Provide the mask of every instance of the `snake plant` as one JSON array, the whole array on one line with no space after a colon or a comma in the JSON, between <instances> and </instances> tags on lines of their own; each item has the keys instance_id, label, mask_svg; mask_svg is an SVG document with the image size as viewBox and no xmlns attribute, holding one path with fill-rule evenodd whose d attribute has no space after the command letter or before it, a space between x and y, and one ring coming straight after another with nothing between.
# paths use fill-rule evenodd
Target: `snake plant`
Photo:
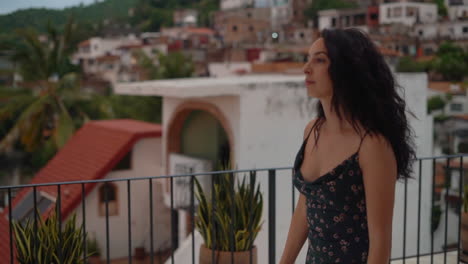
<instances>
[{"instance_id":1,"label":"snake plant","mask_svg":"<svg viewBox=\"0 0 468 264\"><path fill-rule=\"evenodd\" d=\"M59 234L58 221L56 214L52 212L46 220L42 220L40 215L36 226L29 217L24 223L13 221L13 231L14 231L17 261L22 264L36 263L39 264L53 264L58 263L83 264L83 227L76 226L76 215L74 215L65 223L61 232Z\"/></svg>"},{"instance_id":2,"label":"snake plant","mask_svg":"<svg viewBox=\"0 0 468 264\"><path fill-rule=\"evenodd\" d=\"M222 251L246 251L252 249L254 241L260 230L262 225L261 221L263 208L263 197L260 191L260 185L256 185L256 176L255 172L251 172L247 183L245 174L241 182L237 181L237 186L235 186L234 174L225 173L213 176L213 185L208 187L215 191L208 196L195 178L196 190L195 195L199 203L195 224L197 229L201 234L207 248Z\"/></svg>"}]
</instances>

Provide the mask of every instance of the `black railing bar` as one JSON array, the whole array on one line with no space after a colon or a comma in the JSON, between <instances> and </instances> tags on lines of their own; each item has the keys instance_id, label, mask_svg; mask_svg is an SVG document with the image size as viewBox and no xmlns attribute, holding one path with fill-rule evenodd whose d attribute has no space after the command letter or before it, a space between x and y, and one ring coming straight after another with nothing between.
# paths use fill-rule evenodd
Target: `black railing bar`
<instances>
[{"instance_id":1,"label":"black railing bar","mask_svg":"<svg viewBox=\"0 0 468 264\"><path fill-rule=\"evenodd\" d=\"M87 242L86 223L86 214L85 195L85 185L83 184L81 184L82 202L82 215L83 233L83 259L86 264L87 262Z\"/></svg>"},{"instance_id":2,"label":"black railing bar","mask_svg":"<svg viewBox=\"0 0 468 264\"><path fill-rule=\"evenodd\" d=\"M444 185L445 183L445 192L444 196L445 204L445 223L444 242L444 246L448 245L447 244L448 237L448 209L449 211L448 205L448 201L447 197L449 193L448 192L450 186L449 185L449 179L451 176L451 174L449 170L450 164L450 158L447 158L446 163L446 167L445 180ZM447 262L447 252L448 251L444 250L444 264L448 263Z\"/></svg>"},{"instance_id":3,"label":"black railing bar","mask_svg":"<svg viewBox=\"0 0 468 264\"><path fill-rule=\"evenodd\" d=\"M232 204L231 208L230 209L231 218L230 233L230 240L231 260L231 264L234 264L234 251L236 250L234 246L235 242L234 226L235 220L236 222L235 207L235 205L236 207L234 190L235 186L235 178L233 173L230 173L229 176L230 182L231 184L229 192L230 192L230 197Z\"/></svg>"},{"instance_id":4,"label":"black railing bar","mask_svg":"<svg viewBox=\"0 0 468 264\"><path fill-rule=\"evenodd\" d=\"M175 243L174 239L175 239L176 232L176 228L174 222L175 222L174 207L174 183L173 178L170 178L170 198L171 226L171 264L174 264L174 257Z\"/></svg>"},{"instance_id":5,"label":"black railing bar","mask_svg":"<svg viewBox=\"0 0 468 264\"><path fill-rule=\"evenodd\" d=\"M418 225L417 236L417 264L421 263L420 262L420 232L421 212L421 206L422 188L421 184L422 178L422 160L419 160L419 168L418 187L418 222L417 227Z\"/></svg>"},{"instance_id":6,"label":"black railing bar","mask_svg":"<svg viewBox=\"0 0 468 264\"><path fill-rule=\"evenodd\" d=\"M57 187L57 198L56 215L58 222L58 227L59 241L59 245L63 245L62 234L62 226L61 203L61 187L59 184ZM58 251L59 257L59 263L63 263L63 256L62 247L59 247L59 253Z\"/></svg>"},{"instance_id":7,"label":"black railing bar","mask_svg":"<svg viewBox=\"0 0 468 264\"><path fill-rule=\"evenodd\" d=\"M33 189L34 213L34 230L33 241L34 239L33 248L33 253L34 259L37 259L38 241L37 235L38 233L38 220L37 203L37 189L35 186Z\"/></svg>"},{"instance_id":8,"label":"black railing bar","mask_svg":"<svg viewBox=\"0 0 468 264\"><path fill-rule=\"evenodd\" d=\"M403 223L403 264L407 263L406 262L406 257L405 259L406 253L406 223L407 217L407 197L408 187L407 189L408 182L406 177L404 180L404 202Z\"/></svg>"},{"instance_id":9,"label":"black railing bar","mask_svg":"<svg viewBox=\"0 0 468 264\"><path fill-rule=\"evenodd\" d=\"M131 182L129 179L127 182L127 196L128 216L127 215L128 222L128 263L131 264L132 262L132 241L131 222L132 218L131 217Z\"/></svg>"},{"instance_id":10,"label":"black railing bar","mask_svg":"<svg viewBox=\"0 0 468 264\"><path fill-rule=\"evenodd\" d=\"M154 262L154 240L153 242L154 237L153 232L154 232L153 227L153 222L154 224L153 217L153 187L152 179L149 179L149 187L150 205L150 248L150 264L153 264Z\"/></svg>"},{"instance_id":11,"label":"black railing bar","mask_svg":"<svg viewBox=\"0 0 468 264\"><path fill-rule=\"evenodd\" d=\"M10 263L12 264L14 263L13 246L13 237L12 222L13 224L12 217L12 212L11 207L12 209L12 204L11 202L12 198L11 189L8 189L8 204L9 208L8 210L9 226L10 248Z\"/></svg>"},{"instance_id":12,"label":"black railing bar","mask_svg":"<svg viewBox=\"0 0 468 264\"><path fill-rule=\"evenodd\" d=\"M11 188L26 188L48 186L65 185L85 183L95 183L118 182L130 180L139 180L160 179L180 177L202 176L230 173L247 173L251 171L287 170L291 170L293 167L280 167L278 168L271 168L251 169L235 170L219 171L205 172L190 174L186 174L166 175L158 176L136 177L131 178L109 179L83 180L84 181L71 181L57 182L47 183L27 184L11 186L0 186L0 190Z\"/></svg>"},{"instance_id":13,"label":"black railing bar","mask_svg":"<svg viewBox=\"0 0 468 264\"><path fill-rule=\"evenodd\" d=\"M193 176L191 176L190 184L191 192L190 202L191 206L191 223L192 243L192 264L195 264L195 190L194 186L195 182L194 183L195 177ZM194 169L190 168L190 171L193 172L193 170Z\"/></svg>"},{"instance_id":14,"label":"black railing bar","mask_svg":"<svg viewBox=\"0 0 468 264\"><path fill-rule=\"evenodd\" d=\"M435 183L436 165L436 161L434 158L432 161L432 187L431 192L432 190L431 199L431 212L435 212L434 211L434 203L435 187L436 181ZM430 234L431 238L430 249L431 250L430 257L430 263L433 264L434 260L433 258L434 254L434 235L435 229L433 232L432 227L432 221L431 224L431 229ZM431 213L431 217L433 217L433 214Z\"/></svg>"},{"instance_id":15,"label":"black railing bar","mask_svg":"<svg viewBox=\"0 0 468 264\"><path fill-rule=\"evenodd\" d=\"M462 215L464 208L462 208L462 202L459 201L458 204L459 217L458 220L458 231L459 229L458 236L457 256L457 262L460 263L460 259L461 239L461 221ZM459 197L463 197L464 192L463 177L463 157L460 157L459 176Z\"/></svg>"},{"instance_id":16,"label":"black railing bar","mask_svg":"<svg viewBox=\"0 0 468 264\"><path fill-rule=\"evenodd\" d=\"M276 170L270 170L268 176L268 234L268 264L272 264L276 263Z\"/></svg>"},{"instance_id":17,"label":"black railing bar","mask_svg":"<svg viewBox=\"0 0 468 264\"><path fill-rule=\"evenodd\" d=\"M179 177L201 176L222 174L227 173L246 173L252 171L258 171L256 172L274 170L278 171L287 170L291 170L294 168L290 166L288 167L281 167L250 169L234 170L203 172L191 174L186 174L164 175L157 176L137 177L131 178L109 179L98 179L94 180L74 181L55 182L49 183L28 184L9 186L0 186L0 190L11 188L22 188L46 186L65 185L71 184L90 183L96 183L115 182L131 180L138 180L159 179ZM453 155L440 156L428 157L423 157L415 159L414 160L440 159L447 158L463 157L468 156L468 154L455 154Z\"/></svg>"}]
</instances>

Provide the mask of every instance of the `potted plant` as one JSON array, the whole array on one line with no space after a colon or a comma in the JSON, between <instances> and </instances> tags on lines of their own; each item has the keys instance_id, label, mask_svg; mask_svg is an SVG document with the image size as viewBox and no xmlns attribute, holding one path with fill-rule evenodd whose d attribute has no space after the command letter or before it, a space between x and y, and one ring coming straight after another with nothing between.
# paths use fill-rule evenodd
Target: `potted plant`
<instances>
[{"instance_id":1,"label":"potted plant","mask_svg":"<svg viewBox=\"0 0 468 264\"><path fill-rule=\"evenodd\" d=\"M91 239L89 238L87 239L87 243L88 263L91 264L100 264L101 262L101 257L100 259L101 253L101 251L98 243L96 238L95 237Z\"/></svg>"},{"instance_id":2,"label":"potted plant","mask_svg":"<svg viewBox=\"0 0 468 264\"><path fill-rule=\"evenodd\" d=\"M461 228L460 233L461 231L461 237L462 253L461 258L465 260L468 260L468 184L465 184L463 190L463 196L462 203L463 201L463 206L461 214Z\"/></svg>"},{"instance_id":3,"label":"potted plant","mask_svg":"<svg viewBox=\"0 0 468 264\"><path fill-rule=\"evenodd\" d=\"M199 264L212 264L212 255L214 250L216 264L231 263L232 254L234 257L234 264L243 264L250 263L250 258L252 258L252 264L257 264L257 248L253 243L261 228L261 222L263 206L263 197L260 191L260 186L256 184L256 173L252 171L248 183L244 174L243 180L235 185L234 175L226 173L213 176L214 194L206 195L199 182L195 179L196 189L196 196L199 203L195 225L203 238L204 242L200 248L200 253Z\"/></svg>"},{"instance_id":4,"label":"potted plant","mask_svg":"<svg viewBox=\"0 0 468 264\"><path fill-rule=\"evenodd\" d=\"M78 226L75 214L71 216L69 220L65 222L61 231L61 235L59 235L59 220L54 210L45 220L38 210L38 223L34 225L34 220L28 218L23 221L14 221L12 225L14 234L14 241L16 249L16 259L18 263L25 264L36 263L40 264L44 263L57 263L58 259L65 263L74 263L83 264L83 226ZM41 242L38 245L36 239Z\"/></svg>"}]
</instances>

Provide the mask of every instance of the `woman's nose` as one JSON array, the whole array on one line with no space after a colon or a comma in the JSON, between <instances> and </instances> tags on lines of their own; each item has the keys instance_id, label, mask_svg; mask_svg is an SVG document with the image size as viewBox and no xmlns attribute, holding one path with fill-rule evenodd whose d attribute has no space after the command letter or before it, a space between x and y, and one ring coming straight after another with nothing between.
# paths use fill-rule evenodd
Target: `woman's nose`
<instances>
[{"instance_id":1,"label":"woman's nose","mask_svg":"<svg viewBox=\"0 0 468 264\"><path fill-rule=\"evenodd\" d=\"M311 74L312 71L311 70L309 66L309 63L308 62L304 64L303 69L304 74Z\"/></svg>"}]
</instances>

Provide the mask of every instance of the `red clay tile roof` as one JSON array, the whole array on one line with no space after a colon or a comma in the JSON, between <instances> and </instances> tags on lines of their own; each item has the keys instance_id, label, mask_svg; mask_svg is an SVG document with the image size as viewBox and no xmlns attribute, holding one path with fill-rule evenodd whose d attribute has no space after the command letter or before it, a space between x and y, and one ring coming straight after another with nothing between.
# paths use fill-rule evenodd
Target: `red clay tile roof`
<instances>
[{"instance_id":1,"label":"red clay tile roof","mask_svg":"<svg viewBox=\"0 0 468 264\"><path fill-rule=\"evenodd\" d=\"M462 84L464 83L459 83L445 82L442 81L438 82L429 82L429 89L436 91L445 93L458 94L463 94L465 93L465 89L468 88L468 86L464 85ZM452 87L456 87L457 84L459 88L460 89L452 89Z\"/></svg>"},{"instance_id":2,"label":"red clay tile roof","mask_svg":"<svg viewBox=\"0 0 468 264\"><path fill-rule=\"evenodd\" d=\"M123 158L138 140L145 138L160 137L162 133L162 127L157 124L153 124L140 121L123 119L119 120L93 121L87 123L79 130L74 135L46 166L36 174L30 183L32 184L101 179ZM81 184L61 185L61 204L62 220L66 218L81 202ZM8 207L0 215L0 264L10 263ZM33 188L23 188L12 201L13 209ZM44 192L53 197L57 197L57 186L46 186L37 188L37 192ZM85 193L88 194L96 184L85 184Z\"/></svg>"},{"instance_id":3,"label":"red clay tile roof","mask_svg":"<svg viewBox=\"0 0 468 264\"><path fill-rule=\"evenodd\" d=\"M191 33L199 34L214 35L214 31L212 29L208 28L187 28L187 31Z\"/></svg>"},{"instance_id":4,"label":"red clay tile roof","mask_svg":"<svg viewBox=\"0 0 468 264\"><path fill-rule=\"evenodd\" d=\"M101 56L95 59L99 62L116 61L120 60L120 57L115 55L105 55Z\"/></svg>"},{"instance_id":5,"label":"red clay tile roof","mask_svg":"<svg viewBox=\"0 0 468 264\"><path fill-rule=\"evenodd\" d=\"M77 45L80 47L85 47L90 45L90 40L86 40L81 42Z\"/></svg>"}]
</instances>

